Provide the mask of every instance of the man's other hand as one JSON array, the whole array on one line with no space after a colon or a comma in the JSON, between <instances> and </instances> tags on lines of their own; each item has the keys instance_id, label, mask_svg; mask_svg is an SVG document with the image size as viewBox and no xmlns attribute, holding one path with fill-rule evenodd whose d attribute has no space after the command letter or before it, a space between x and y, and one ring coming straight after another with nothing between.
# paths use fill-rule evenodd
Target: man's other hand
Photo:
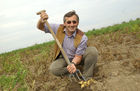
<instances>
[{"instance_id":1,"label":"man's other hand","mask_svg":"<svg viewBox=\"0 0 140 91\"><path fill-rule=\"evenodd\" d=\"M74 64L71 64L67 66L67 69L71 74L76 72L76 68Z\"/></svg>"}]
</instances>

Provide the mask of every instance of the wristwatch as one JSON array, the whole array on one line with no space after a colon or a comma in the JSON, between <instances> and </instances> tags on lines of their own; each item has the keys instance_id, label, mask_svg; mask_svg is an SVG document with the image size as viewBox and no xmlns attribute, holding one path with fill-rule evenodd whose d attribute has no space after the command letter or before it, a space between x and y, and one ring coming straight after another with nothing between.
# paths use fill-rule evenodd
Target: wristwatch
<instances>
[{"instance_id":1,"label":"wristwatch","mask_svg":"<svg viewBox=\"0 0 140 91\"><path fill-rule=\"evenodd\" d=\"M76 66L77 65L73 62L70 63L73 64Z\"/></svg>"}]
</instances>

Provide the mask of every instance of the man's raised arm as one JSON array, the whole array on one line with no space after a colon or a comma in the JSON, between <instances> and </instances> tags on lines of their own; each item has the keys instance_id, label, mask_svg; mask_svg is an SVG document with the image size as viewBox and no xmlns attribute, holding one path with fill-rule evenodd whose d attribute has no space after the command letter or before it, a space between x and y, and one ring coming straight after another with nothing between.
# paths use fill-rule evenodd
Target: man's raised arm
<instances>
[{"instance_id":1,"label":"man's raised arm","mask_svg":"<svg viewBox=\"0 0 140 91\"><path fill-rule=\"evenodd\" d=\"M37 28L43 31L45 31L45 27L44 24L45 24L44 20L47 19L48 19L48 15L44 12L43 11L40 15L40 18L37 24Z\"/></svg>"}]
</instances>

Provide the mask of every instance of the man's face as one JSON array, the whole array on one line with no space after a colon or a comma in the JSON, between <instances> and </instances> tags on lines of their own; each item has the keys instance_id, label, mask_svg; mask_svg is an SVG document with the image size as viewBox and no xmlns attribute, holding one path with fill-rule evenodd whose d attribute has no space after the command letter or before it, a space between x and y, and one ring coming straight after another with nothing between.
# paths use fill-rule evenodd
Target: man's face
<instances>
[{"instance_id":1,"label":"man's face","mask_svg":"<svg viewBox=\"0 0 140 91\"><path fill-rule=\"evenodd\" d=\"M65 26L67 31L70 33L74 33L79 23L77 20L77 17L74 15L70 17L65 17L66 22L65 20L64 24Z\"/></svg>"}]
</instances>

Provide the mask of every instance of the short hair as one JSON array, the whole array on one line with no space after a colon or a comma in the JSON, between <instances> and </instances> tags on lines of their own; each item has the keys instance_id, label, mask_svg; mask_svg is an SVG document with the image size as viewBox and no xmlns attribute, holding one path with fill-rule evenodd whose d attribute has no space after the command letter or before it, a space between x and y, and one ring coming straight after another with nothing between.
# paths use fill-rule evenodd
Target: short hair
<instances>
[{"instance_id":1,"label":"short hair","mask_svg":"<svg viewBox=\"0 0 140 91\"><path fill-rule=\"evenodd\" d=\"M64 23L66 20L65 18L68 17L70 17L74 15L77 17L77 21L79 22L79 17L76 13L75 10L71 10L73 11L70 11L64 15L63 20Z\"/></svg>"}]
</instances>

